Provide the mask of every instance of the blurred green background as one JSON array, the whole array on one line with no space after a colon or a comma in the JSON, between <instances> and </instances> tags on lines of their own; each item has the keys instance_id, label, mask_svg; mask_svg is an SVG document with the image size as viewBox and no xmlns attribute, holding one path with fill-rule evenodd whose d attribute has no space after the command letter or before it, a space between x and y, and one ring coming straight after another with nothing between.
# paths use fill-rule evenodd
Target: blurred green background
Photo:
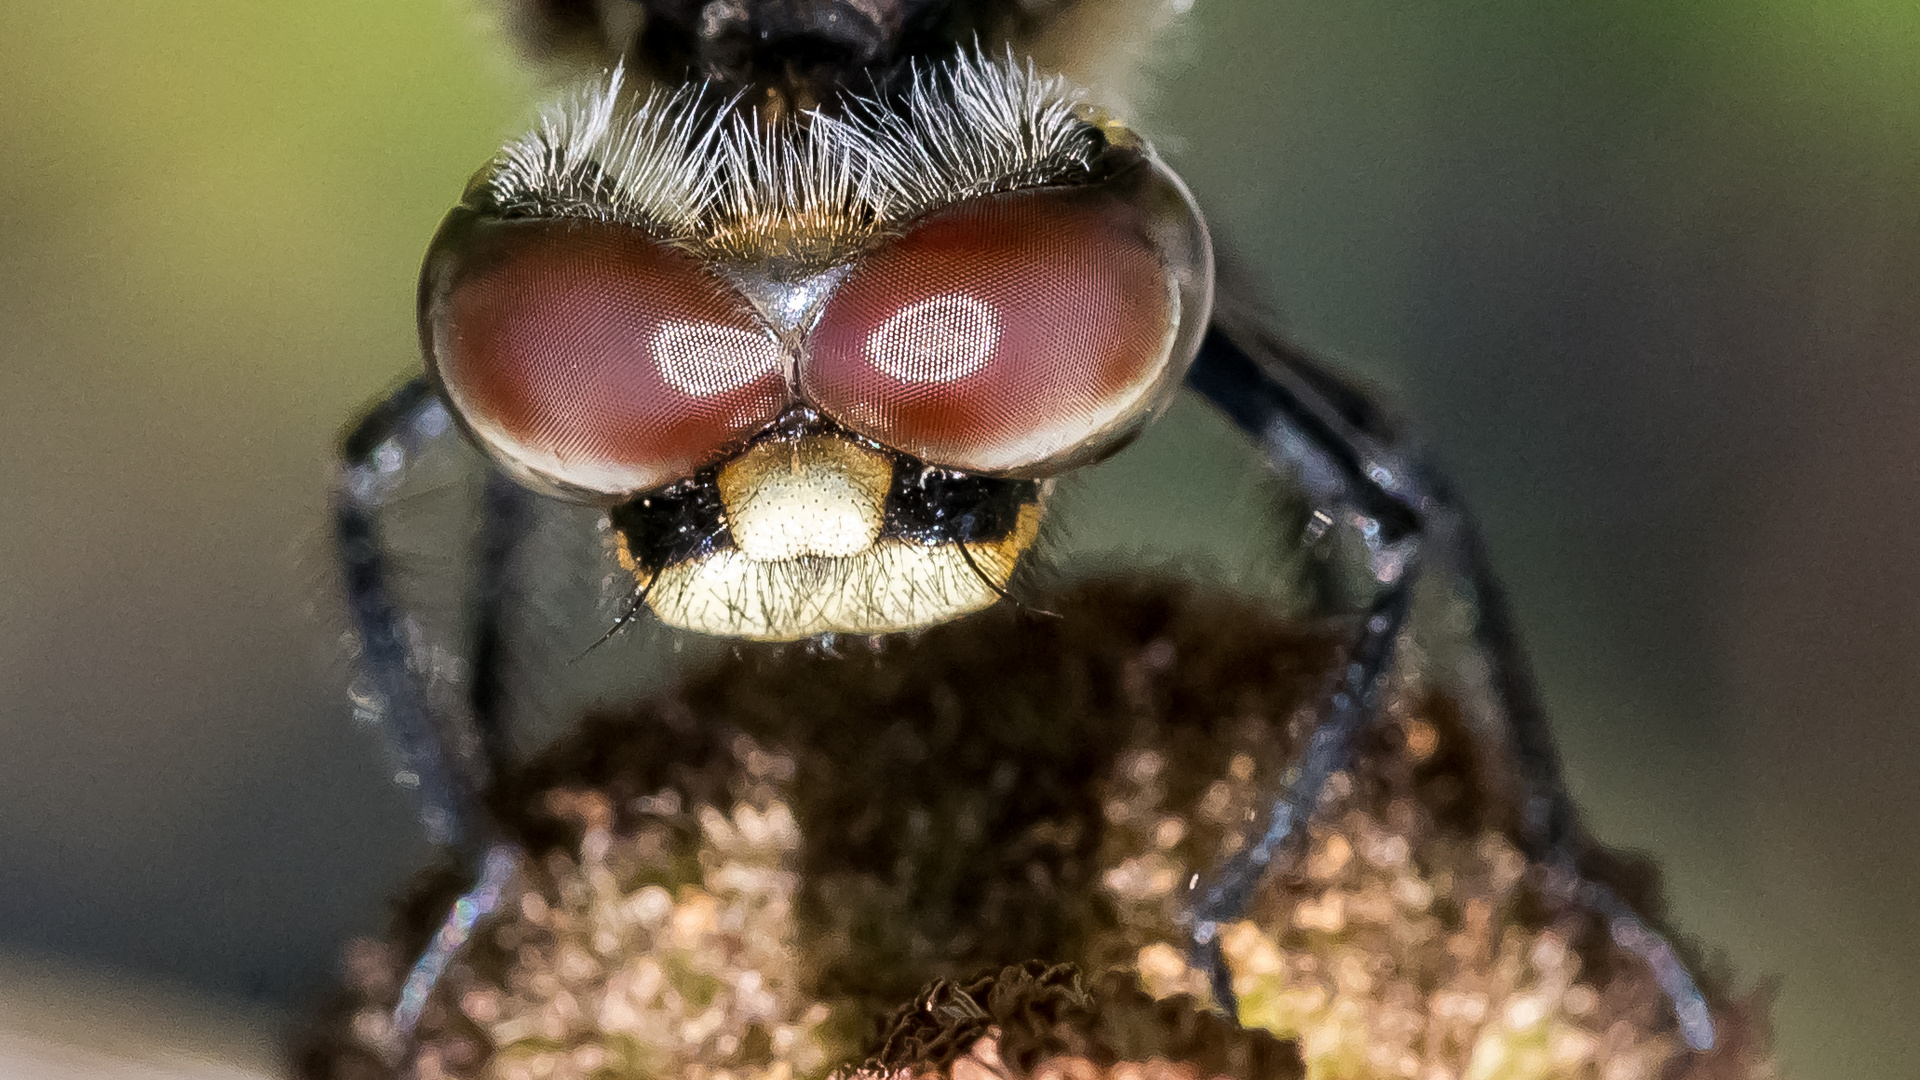
<instances>
[{"instance_id":1,"label":"blurred green background","mask_svg":"<svg viewBox=\"0 0 1920 1080\"><path fill-rule=\"evenodd\" d=\"M1385 387L1418 418L1480 511L1535 650L1573 779L1600 836L1664 858L1680 923L1721 948L1745 979L1777 978L1779 1039L1789 1077L1893 1080L1920 1075L1920 755L1916 755L1920 589L1920 7L1907 0L1595 0L1590 3L1198 0L1148 123L1211 212L1219 236L1258 267L1300 337ZM0 951L101 963L294 1008L324 982L343 936L379 925L381 896L424 857L405 798L385 785L379 746L347 720L323 529L330 438L354 407L414 366L413 281L425 239L472 169L525 120L533 89L470 10L451 0L340 0L325 5L189 0L31 4L0 4Z\"/></svg>"}]
</instances>

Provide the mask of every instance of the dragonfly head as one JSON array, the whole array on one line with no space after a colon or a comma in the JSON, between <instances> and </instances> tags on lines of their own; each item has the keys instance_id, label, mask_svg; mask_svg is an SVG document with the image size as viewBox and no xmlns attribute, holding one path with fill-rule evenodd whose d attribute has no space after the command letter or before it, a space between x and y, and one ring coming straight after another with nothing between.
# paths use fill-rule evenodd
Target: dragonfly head
<instances>
[{"instance_id":1,"label":"dragonfly head","mask_svg":"<svg viewBox=\"0 0 1920 1080\"><path fill-rule=\"evenodd\" d=\"M421 336L429 367L454 414L483 451L530 487L609 508L622 560L653 612L669 625L726 636L786 641L826 633L878 634L930 625L994 603L1033 546L1053 477L1116 452L1165 406L1191 362L1211 304L1212 259L1205 226L1181 183L1140 141L1028 67L965 54L892 97L846 100L839 111L771 121L698 91L625 96L618 73L579 96L484 170L434 240L421 280Z\"/></svg>"}]
</instances>

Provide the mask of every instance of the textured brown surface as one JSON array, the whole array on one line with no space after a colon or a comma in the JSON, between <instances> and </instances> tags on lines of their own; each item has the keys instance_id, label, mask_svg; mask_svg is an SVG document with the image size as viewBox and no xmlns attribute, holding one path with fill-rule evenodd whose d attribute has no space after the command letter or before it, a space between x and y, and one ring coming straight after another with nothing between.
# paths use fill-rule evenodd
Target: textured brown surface
<instances>
[{"instance_id":1,"label":"textured brown surface","mask_svg":"<svg viewBox=\"0 0 1920 1080\"><path fill-rule=\"evenodd\" d=\"M1248 602L1183 586L1127 582L1082 587L1050 601L1058 621L1001 610L842 658L804 649L752 650L633 712L597 717L526 770L500 804L528 851L508 901L450 972L424 1019L421 1076L625 1076L816 1077L877 1053L868 1070L1089 1077L1183 1048L1140 1076L1268 1075L1282 1057L1179 1026L1208 990L1180 946L1187 884L1245 844L1245 821L1275 790L1336 652L1324 638L1267 620ZM1508 834L1507 785L1447 705L1412 692L1397 702L1324 804L1304 861L1272 879L1224 939L1245 1024L1297 1042L1312 1077L1770 1076L1747 1014L1715 998L1726 1039L1714 1056L1681 1049L1666 1005L1640 962L1615 948L1562 884L1528 864ZM381 1076L382 1025L405 965L453 891L447 878L422 885L391 944L362 944L340 1005L302 1060L305 1076ZM1123 988L1140 986L1174 1010L1149 1023ZM1061 962L1096 975L1098 995L1076 984ZM1162 1046L1147 1034L1190 1030Z\"/></svg>"},{"instance_id":2,"label":"textured brown surface","mask_svg":"<svg viewBox=\"0 0 1920 1080\"><path fill-rule=\"evenodd\" d=\"M1151 998L1125 973L1110 973L1090 992L1074 967L1032 962L961 983L938 981L893 1015L873 1056L845 1079L951 1073L968 1058L1004 1075L1125 1076L1130 1068L1146 1071L1152 1063L1173 1064L1186 1076L1228 1076L1254 1080L1298 1080L1305 1072L1297 1047L1266 1032L1242 1028L1191 997Z\"/></svg>"}]
</instances>

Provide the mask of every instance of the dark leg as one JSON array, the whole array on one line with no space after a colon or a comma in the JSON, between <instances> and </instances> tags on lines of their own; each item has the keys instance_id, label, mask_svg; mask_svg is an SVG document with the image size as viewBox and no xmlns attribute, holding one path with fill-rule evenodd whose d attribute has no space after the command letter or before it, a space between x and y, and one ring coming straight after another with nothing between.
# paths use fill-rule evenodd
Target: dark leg
<instances>
[{"instance_id":1,"label":"dark leg","mask_svg":"<svg viewBox=\"0 0 1920 1080\"><path fill-rule=\"evenodd\" d=\"M485 482L478 561L468 702L486 771L484 782L488 789L499 781L503 767L512 759L511 742L506 723L508 658L505 625L513 560L532 523L531 493L501 473L489 469Z\"/></svg>"},{"instance_id":2,"label":"dark leg","mask_svg":"<svg viewBox=\"0 0 1920 1080\"><path fill-rule=\"evenodd\" d=\"M410 381L370 411L344 438L333 509L338 552L343 568L350 616L360 642L353 694L357 710L386 729L398 760L397 780L420 791L422 823L433 842L475 851L483 832L479 794L482 779L464 749L478 744L467 718L435 717L428 706L425 682L413 644L419 628L395 601L390 578L390 562L379 531L379 519L423 445L447 430L451 420L423 377Z\"/></svg>"},{"instance_id":3,"label":"dark leg","mask_svg":"<svg viewBox=\"0 0 1920 1080\"><path fill-rule=\"evenodd\" d=\"M393 1014L393 1046L396 1056L403 1054L411 1047L414 1032L428 1000L452 959L461 952L480 920L495 910L518 863L517 849L507 844L497 844L486 850L477 882L453 904L447 916L409 972Z\"/></svg>"},{"instance_id":4,"label":"dark leg","mask_svg":"<svg viewBox=\"0 0 1920 1080\"><path fill-rule=\"evenodd\" d=\"M1523 841L1534 859L1572 877L1584 902L1608 919L1615 941L1643 957L1672 1001L1685 1039L1695 1049L1711 1048L1715 1036L1704 998L1670 945L1612 891L1581 876L1578 867L1586 843L1502 592L1488 567L1474 526L1440 478L1371 402L1304 355L1259 330L1210 328L1187 382L1258 440L1274 467L1296 475L1324 521L1344 517L1359 529L1368 547L1378 590L1364 630L1299 766L1259 843L1219 873L1217 883L1201 894L1195 910L1195 946L1212 968L1216 996L1231 1009L1231 988L1216 938L1218 923L1239 916L1258 877L1271 865L1288 861L1305 840L1301 825L1310 815L1328 778L1349 764L1355 734L1374 714L1416 573L1424 566L1457 576L1472 591L1477 613L1474 640L1489 665L1491 690L1523 782Z\"/></svg>"},{"instance_id":5,"label":"dark leg","mask_svg":"<svg viewBox=\"0 0 1920 1080\"><path fill-rule=\"evenodd\" d=\"M336 533L352 617L361 642L355 700L387 728L400 759L403 781L421 789L423 819L433 840L474 853L488 838L479 803L509 757L504 718L505 613L510 566L532 514L524 490L498 473L488 473L483 497L466 709L439 716L429 705L428 680L412 647L418 629L394 598L379 520L422 446L450 430L450 418L423 378L409 382L365 416L343 441L341 474L335 500Z\"/></svg>"},{"instance_id":6,"label":"dark leg","mask_svg":"<svg viewBox=\"0 0 1920 1080\"><path fill-rule=\"evenodd\" d=\"M503 714L506 587L512 561L531 516L525 492L506 478L489 472L483 499L469 684L464 709L440 716L429 706L428 677L417 660L412 640L419 630L393 596L378 522L422 446L451 430L450 418L424 378L411 380L362 419L344 440L334 512L350 610L361 643L355 702L386 728L400 761L402 781L419 788L428 837L479 862L476 885L454 903L443 924L409 974L394 1014L395 1053L404 1053L427 998L480 919L493 909L517 861L512 846L493 842L494 832L481 801L509 758Z\"/></svg>"},{"instance_id":7,"label":"dark leg","mask_svg":"<svg viewBox=\"0 0 1920 1080\"><path fill-rule=\"evenodd\" d=\"M1450 569L1472 590L1476 612L1475 639L1489 666L1493 693L1512 745L1522 784L1522 838L1531 857L1569 878L1585 905L1605 917L1614 942L1642 957L1672 1004L1683 1038L1692 1050L1712 1050L1716 1037L1710 1010L1691 973L1668 941L1611 888L1585 877L1580 867L1591 841L1579 823L1577 807L1564 781L1561 764L1525 653L1519 642L1505 594L1489 564L1474 524L1434 470L1428 469L1425 484L1445 513L1444 530L1434 541L1452 556Z\"/></svg>"},{"instance_id":8,"label":"dark leg","mask_svg":"<svg viewBox=\"0 0 1920 1080\"><path fill-rule=\"evenodd\" d=\"M1282 794L1270 810L1266 830L1256 843L1216 872L1200 894L1193 910L1193 942L1198 961L1208 970L1215 999L1230 1013L1235 1010L1235 995L1218 936L1222 924L1240 918L1265 872L1277 864L1284 866L1295 855L1327 781L1350 763L1356 738L1374 716L1397 638L1404 624L1410 591L1404 580L1384 588L1369 613L1360 636L1337 677L1321 717Z\"/></svg>"}]
</instances>

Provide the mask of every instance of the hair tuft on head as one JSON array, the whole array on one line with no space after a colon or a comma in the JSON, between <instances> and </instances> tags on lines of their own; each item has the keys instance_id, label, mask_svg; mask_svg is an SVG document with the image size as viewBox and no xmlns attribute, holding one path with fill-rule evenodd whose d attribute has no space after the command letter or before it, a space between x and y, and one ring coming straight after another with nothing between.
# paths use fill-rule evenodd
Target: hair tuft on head
<instances>
[{"instance_id":1,"label":"hair tuft on head","mask_svg":"<svg viewBox=\"0 0 1920 1080\"><path fill-rule=\"evenodd\" d=\"M1008 55L994 60L975 48L915 75L900 96L848 98L839 117L816 111L768 121L716 99L705 87L650 91L634 102L618 67L549 110L534 131L507 146L486 183L494 205L509 214L585 217L631 224L721 258L800 257L843 251L931 210L986 193L1070 181L1086 174L1100 142L1092 127L1078 115L1079 98L1066 83Z\"/></svg>"}]
</instances>

